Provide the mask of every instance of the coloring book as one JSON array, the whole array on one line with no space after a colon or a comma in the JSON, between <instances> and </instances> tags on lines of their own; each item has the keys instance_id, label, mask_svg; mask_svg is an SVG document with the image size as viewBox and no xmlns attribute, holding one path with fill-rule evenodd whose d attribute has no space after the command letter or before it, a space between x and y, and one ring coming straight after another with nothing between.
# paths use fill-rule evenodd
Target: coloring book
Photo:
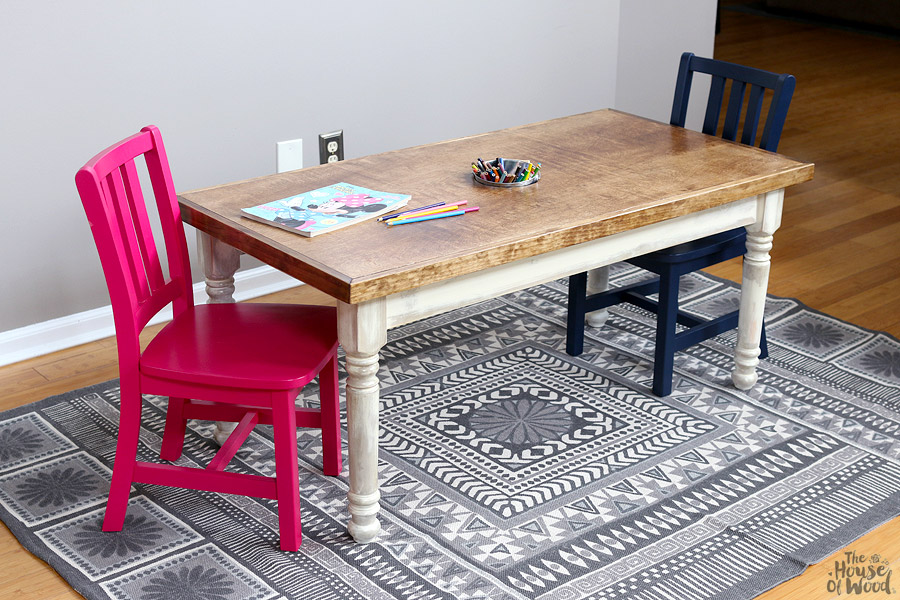
<instances>
[{"instance_id":1,"label":"coloring book","mask_svg":"<svg viewBox=\"0 0 900 600\"><path fill-rule=\"evenodd\" d=\"M336 184L257 206L242 209L242 216L285 229L309 237L332 231L394 211L406 205L411 196L402 194L380 192L342 182Z\"/></svg>"}]
</instances>

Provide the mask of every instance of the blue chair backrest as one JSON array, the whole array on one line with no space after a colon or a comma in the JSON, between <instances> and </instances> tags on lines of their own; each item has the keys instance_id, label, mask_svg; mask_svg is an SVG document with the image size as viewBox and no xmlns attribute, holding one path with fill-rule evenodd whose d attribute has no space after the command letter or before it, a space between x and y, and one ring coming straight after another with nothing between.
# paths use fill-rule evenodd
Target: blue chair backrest
<instances>
[{"instance_id":1,"label":"blue chair backrest","mask_svg":"<svg viewBox=\"0 0 900 600\"><path fill-rule=\"evenodd\" d=\"M717 60L699 57L687 51L681 57L670 124L684 127L693 76L695 72L710 74L712 78L702 132L716 136L723 102L726 80L732 81L721 137L736 142L743 107L746 87L751 86L740 143L755 145L765 92L772 89L772 97L759 142L759 148L774 152L777 148L795 86L795 79L792 75L775 73Z\"/></svg>"}]
</instances>

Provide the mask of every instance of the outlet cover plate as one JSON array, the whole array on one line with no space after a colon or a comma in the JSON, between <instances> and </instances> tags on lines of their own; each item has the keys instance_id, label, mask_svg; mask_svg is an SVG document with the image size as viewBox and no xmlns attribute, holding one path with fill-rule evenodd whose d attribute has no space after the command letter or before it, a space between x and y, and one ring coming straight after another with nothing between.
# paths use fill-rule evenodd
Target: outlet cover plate
<instances>
[{"instance_id":1,"label":"outlet cover plate","mask_svg":"<svg viewBox=\"0 0 900 600\"><path fill-rule=\"evenodd\" d=\"M343 130L338 130L332 132L319 135L320 164L339 161L344 159L344 153Z\"/></svg>"}]
</instances>

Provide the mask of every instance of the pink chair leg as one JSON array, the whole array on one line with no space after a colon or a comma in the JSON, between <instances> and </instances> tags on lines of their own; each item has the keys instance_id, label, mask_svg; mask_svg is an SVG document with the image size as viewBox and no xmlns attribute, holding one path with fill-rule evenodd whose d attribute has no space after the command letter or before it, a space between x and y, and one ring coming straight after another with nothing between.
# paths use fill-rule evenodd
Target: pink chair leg
<instances>
[{"instance_id":1,"label":"pink chair leg","mask_svg":"<svg viewBox=\"0 0 900 600\"><path fill-rule=\"evenodd\" d=\"M179 398L171 397L168 404L166 420L161 446L160 457L162 460L173 461L178 459L182 455L186 424L186 420L183 416L183 408L186 401L184 398Z\"/></svg>"},{"instance_id":2,"label":"pink chair leg","mask_svg":"<svg viewBox=\"0 0 900 600\"><path fill-rule=\"evenodd\" d=\"M275 454L276 483L280 540L280 549L287 551L298 551L302 539L301 528L299 486L295 401L297 390L280 394L273 398L272 417Z\"/></svg>"},{"instance_id":3,"label":"pink chair leg","mask_svg":"<svg viewBox=\"0 0 900 600\"><path fill-rule=\"evenodd\" d=\"M104 531L121 531L123 526L130 494L140 430L142 400L137 384L130 385L123 380L120 384L121 405L120 410L119 429L111 483L102 529Z\"/></svg>"},{"instance_id":4,"label":"pink chair leg","mask_svg":"<svg viewBox=\"0 0 900 600\"><path fill-rule=\"evenodd\" d=\"M325 475L334 476L340 475L342 468L342 452L340 418L340 400L338 383L337 360L336 353L319 374L323 451L323 471Z\"/></svg>"}]
</instances>

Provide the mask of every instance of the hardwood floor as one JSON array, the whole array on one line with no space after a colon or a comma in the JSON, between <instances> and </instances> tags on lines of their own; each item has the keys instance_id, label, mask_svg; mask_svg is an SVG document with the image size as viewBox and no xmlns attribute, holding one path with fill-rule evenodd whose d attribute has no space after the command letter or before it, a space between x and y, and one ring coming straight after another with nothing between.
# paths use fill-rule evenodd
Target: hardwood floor
<instances>
[{"instance_id":1,"label":"hardwood floor","mask_svg":"<svg viewBox=\"0 0 900 600\"><path fill-rule=\"evenodd\" d=\"M797 86L779 151L816 164L816 179L788 191L782 227L775 237L770 293L794 297L814 308L852 322L900 336L900 166L900 41L722 10L722 30L717 39L715 57L797 76ZM114 340L108 339L0 368L0 411L118 376ZM82 598L51 569L22 548L5 527L0 528L0 598L45 599ZM843 555L841 551L760 597L766 600L801 598L814 600L839 597L827 591L828 572ZM900 574L900 518L847 546L861 554L878 553L892 561L892 569ZM329 299L308 287L260 300L326 303ZM710 271L725 278L740 279L740 261L733 261ZM853 596L866 600L876 595Z\"/></svg>"},{"instance_id":2,"label":"hardwood floor","mask_svg":"<svg viewBox=\"0 0 900 600\"><path fill-rule=\"evenodd\" d=\"M778 152L817 164L814 180L787 190L783 222L775 236L769 290L772 294L797 298L812 307L845 320L900 336L900 179L900 40L721 10L721 31L716 40L715 58L795 75L797 84ZM739 259L709 270L715 274L739 281L741 267Z\"/></svg>"}]
</instances>

